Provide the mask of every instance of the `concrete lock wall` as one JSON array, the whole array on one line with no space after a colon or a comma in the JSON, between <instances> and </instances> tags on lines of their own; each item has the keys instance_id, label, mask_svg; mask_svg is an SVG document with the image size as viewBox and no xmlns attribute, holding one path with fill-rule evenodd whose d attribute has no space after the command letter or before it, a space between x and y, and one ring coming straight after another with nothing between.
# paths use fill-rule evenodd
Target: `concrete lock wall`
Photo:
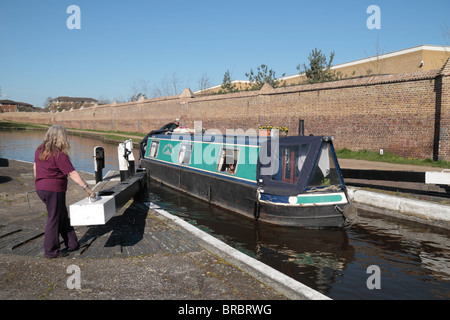
<instances>
[{"instance_id":1,"label":"concrete lock wall","mask_svg":"<svg viewBox=\"0 0 450 320\"><path fill-rule=\"evenodd\" d=\"M289 136L298 134L299 119L304 120L305 135L335 135L335 148L347 148L351 150L361 150L365 149L375 151L382 149L404 156L418 158L428 158L450 160L450 58L441 69L398 74L349 79L324 83L284 87L275 89L266 84L260 91L250 91L220 95L194 96L189 88L180 95L119 104L115 103L76 110L53 113L27 113L21 112L0 114L0 119L8 119L13 121L63 125L69 128L107 130L146 133L178 118L188 127L194 128L194 121L201 121L205 129L220 129L224 134L226 129L253 129L257 132L259 125L287 126L289 130Z\"/></svg>"}]
</instances>

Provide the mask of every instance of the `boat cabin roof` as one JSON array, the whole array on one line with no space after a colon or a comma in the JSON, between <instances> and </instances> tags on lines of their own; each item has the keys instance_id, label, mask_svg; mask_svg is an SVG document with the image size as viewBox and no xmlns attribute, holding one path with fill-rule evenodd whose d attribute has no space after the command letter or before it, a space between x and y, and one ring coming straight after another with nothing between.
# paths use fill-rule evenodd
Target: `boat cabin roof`
<instances>
[{"instance_id":1,"label":"boat cabin roof","mask_svg":"<svg viewBox=\"0 0 450 320\"><path fill-rule=\"evenodd\" d=\"M262 141L266 141L268 137L253 136L245 135L234 135L212 134L203 134L181 133L168 132L165 134L156 134L152 135L153 138L164 139L168 139L188 141L198 141L216 143L236 144L247 145L251 145L258 146Z\"/></svg>"},{"instance_id":2,"label":"boat cabin roof","mask_svg":"<svg viewBox=\"0 0 450 320\"><path fill-rule=\"evenodd\" d=\"M239 158L236 179L240 176L255 182L267 193L275 195L291 195L320 190L334 188L341 190L346 189L332 143L332 138L325 136L292 136L275 139L268 137L238 135L170 133L168 134L154 134L150 138L155 139L191 142L196 142L251 147L257 147L257 163L249 163L249 158ZM218 171L218 162L206 169L213 173ZM190 164L190 166L205 169L205 164ZM240 163L242 161L247 163Z\"/></svg>"}]
</instances>

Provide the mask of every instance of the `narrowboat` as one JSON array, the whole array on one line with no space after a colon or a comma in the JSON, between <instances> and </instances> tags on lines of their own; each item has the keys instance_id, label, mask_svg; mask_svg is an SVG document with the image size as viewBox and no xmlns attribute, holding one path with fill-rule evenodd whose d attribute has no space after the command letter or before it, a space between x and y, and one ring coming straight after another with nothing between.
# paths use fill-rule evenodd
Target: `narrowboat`
<instances>
[{"instance_id":1,"label":"narrowboat","mask_svg":"<svg viewBox=\"0 0 450 320\"><path fill-rule=\"evenodd\" d=\"M305 136L271 137L237 135L177 133L149 134L144 156L139 164L146 169L149 178L215 205L254 219L275 225L311 228L339 228L345 226L345 218L343 214L343 206L349 203L347 192L330 136Z\"/></svg>"}]
</instances>

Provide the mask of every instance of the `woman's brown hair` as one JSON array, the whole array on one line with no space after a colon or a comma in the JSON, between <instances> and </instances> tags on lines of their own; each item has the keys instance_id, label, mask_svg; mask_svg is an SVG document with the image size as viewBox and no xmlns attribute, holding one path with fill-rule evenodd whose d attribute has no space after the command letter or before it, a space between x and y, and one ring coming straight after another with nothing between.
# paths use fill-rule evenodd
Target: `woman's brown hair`
<instances>
[{"instance_id":1,"label":"woman's brown hair","mask_svg":"<svg viewBox=\"0 0 450 320\"><path fill-rule=\"evenodd\" d=\"M56 155L56 156L61 152L67 155L70 147L67 137L67 133L65 128L61 126L57 125L52 125L48 130L42 144L38 147L41 151L39 158L40 161L44 161L48 160L51 156Z\"/></svg>"}]
</instances>

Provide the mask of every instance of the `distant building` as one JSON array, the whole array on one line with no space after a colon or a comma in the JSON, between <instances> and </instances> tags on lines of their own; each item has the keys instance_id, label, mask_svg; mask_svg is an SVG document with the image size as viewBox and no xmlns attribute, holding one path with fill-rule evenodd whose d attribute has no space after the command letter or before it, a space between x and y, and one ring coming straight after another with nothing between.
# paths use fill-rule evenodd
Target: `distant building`
<instances>
[{"instance_id":1,"label":"distant building","mask_svg":"<svg viewBox=\"0 0 450 320\"><path fill-rule=\"evenodd\" d=\"M74 109L78 109L82 107L90 107L94 105L94 104L98 102L98 100L92 98L80 97L73 97L61 96L50 100L50 104L49 109L51 111L58 111Z\"/></svg>"},{"instance_id":2,"label":"distant building","mask_svg":"<svg viewBox=\"0 0 450 320\"><path fill-rule=\"evenodd\" d=\"M0 100L0 112L16 112L18 111L17 104L15 101L9 100Z\"/></svg>"},{"instance_id":3,"label":"distant building","mask_svg":"<svg viewBox=\"0 0 450 320\"><path fill-rule=\"evenodd\" d=\"M450 57L450 46L422 45L388 53L381 53L375 56L332 66L330 69L340 75L342 79L381 74L397 74L440 69ZM306 78L304 74L296 74L276 79L283 82L287 85L294 85L302 83ZM217 85L200 91L194 92L194 94L203 94L216 93L221 89L221 85ZM231 83L236 84L240 90L248 88L249 82L245 80L236 80Z\"/></svg>"},{"instance_id":4,"label":"distant building","mask_svg":"<svg viewBox=\"0 0 450 320\"><path fill-rule=\"evenodd\" d=\"M379 55L346 63L333 66L331 69L342 74L344 78L363 76L367 76L379 74L394 74L409 73L419 71L426 71L430 70L441 69L450 56L450 46L422 45L388 53L380 53Z\"/></svg>"},{"instance_id":5,"label":"distant building","mask_svg":"<svg viewBox=\"0 0 450 320\"><path fill-rule=\"evenodd\" d=\"M20 112L37 112L37 111L42 109L38 108L37 108L30 104L22 102L16 102L17 104L17 110Z\"/></svg>"},{"instance_id":6,"label":"distant building","mask_svg":"<svg viewBox=\"0 0 450 320\"><path fill-rule=\"evenodd\" d=\"M0 111L1 113L6 112L33 112L38 111L38 108L37 108L32 105L27 103L14 101L10 100L0 100Z\"/></svg>"}]
</instances>

